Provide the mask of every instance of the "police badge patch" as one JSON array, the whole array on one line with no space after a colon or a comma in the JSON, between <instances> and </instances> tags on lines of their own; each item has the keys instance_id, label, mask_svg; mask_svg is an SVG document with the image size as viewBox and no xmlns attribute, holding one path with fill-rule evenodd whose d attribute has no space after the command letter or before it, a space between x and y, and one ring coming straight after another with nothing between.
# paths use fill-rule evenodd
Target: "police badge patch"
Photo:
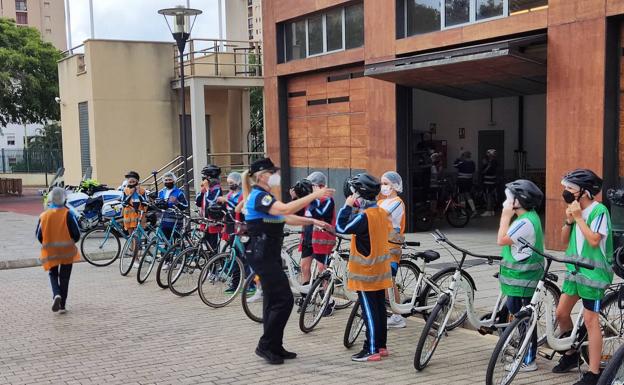
<instances>
[{"instance_id":1,"label":"police badge patch","mask_svg":"<svg viewBox=\"0 0 624 385\"><path fill-rule=\"evenodd\" d=\"M268 206L272 203L273 199L272 196L268 195L265 195L262 199L261 203L262 203L263 206Z\"/></svg>"}]
</instances>

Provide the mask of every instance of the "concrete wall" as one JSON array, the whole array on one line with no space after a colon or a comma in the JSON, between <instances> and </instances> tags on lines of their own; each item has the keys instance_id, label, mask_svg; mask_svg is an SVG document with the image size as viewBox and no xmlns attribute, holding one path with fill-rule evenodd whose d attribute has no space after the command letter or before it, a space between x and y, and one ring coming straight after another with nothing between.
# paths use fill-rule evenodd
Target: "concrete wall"
<instances>
[{"instance_id":1,"label":"concrete wall","mask_svg":"<svg viewBox=\"0 0 624 385\"><path fill-rule=\"evenodd\" d=\"M31 174L27 173L0 173L0 178L22 179L22 186L27 187L37 187L46 186L46 174L42 173ZM54 175L52 172L47 175L47 181L51 182Z\"/></svg>"},{"instance_id":2,"label":"concrete wall","mask_svg":"<svg viewBox=\"0 0 624 385\"><path fill-rule=\"evenodd\" d=\"M476 163L483 158L484 154L478 154L478 132L482 130L505 130L505 150L504 159L505 169L509 170L514 169L514 152L517 148L518 134L518 97L499 98L493 99L493 120L496 124L490 126L490 100L464 101L420 90L414 90L413 107L414 129L418 131L428 131L431 123L436 123L436 132L434 140L448 140L448 159L449 165L464 150L470 150ZM546 95L531 95L525 96L524 109L524 146L527 153L527 167L541 169L545 168L546 102ZM458 130L461 127L465 128L465 139L459 139Z\"/></svg>"}]
</instances>

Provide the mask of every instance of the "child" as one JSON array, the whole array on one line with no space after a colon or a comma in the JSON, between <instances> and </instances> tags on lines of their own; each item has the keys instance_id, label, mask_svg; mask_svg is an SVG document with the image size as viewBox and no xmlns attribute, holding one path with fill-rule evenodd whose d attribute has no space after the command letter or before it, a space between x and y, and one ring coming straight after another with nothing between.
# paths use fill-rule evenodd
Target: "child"
<instances>
[{"instance_id":1,"label":"child","mask_svg":"<svg viewBox=\"0 0 624 385\"><path fill-rule=\"evenodd\" d=\"M177 179L173 173L168 172L163 175L164 188L159 191L158 198L159 199L167 202L167 207L170 208L176 207L184 211L188 206L188 204L184 192L175 185ZM169 211L162 214L161 228L166 238L170 239L175 228L179 232L183 224L181 219L175 214Z\"/></svg>"},{"instance_id":2,"label":"child","mask_svg":"<svg viewBox=\"0 0 624 385\"><path fill-rule=\"evenodd\" d=\"M218 166L210 164L202 169L202 181L200 191L197 195L196 200L196 204L200 209L200 214L205 217L209 217L208 209L212 205L217 203L218 199L222 194L219 178L221 173L221 169ZM217 251L219 242L219 234L222 230L222 226L208 225L205 237L211 249Z\"/></svg>"},{"instance_id":3,"label":"child","mask_svg":"<svg viewBox=\"0 0 624 385\"><path fill-rule=\"evenodd\" d=\"M231 172L227 178L227 182L229 190L225 197L217 197L218 202L226 205L226 209L229 214L225 219L226 225L222 235L222 239L229 242L230 235L234 233L235 227L232 218L238 221L242 221L242 213L236 211L237 205L241 202L243 197L241 188L242 178L241 174L237 172Z\"/></svg>"},{"instance_id":4,"label":"child","mask_svg":"<svg viewBox=\"0 0 624 385\"><path fill-rule=\"evenodd\" d=\"M375 361L380 361L382 356L388 356L386 345L387 331L385 305L385 290L392 286L388 237L390 226L387 212L377 206L376 199L380 192L381 186L379 181L368 173L361 173L352 178L349 184L352 195L347 198L345 206L339 211L336 232L344 234L353 234L351 244L347 278L347 288L358 293L359 301L362 307L363 318L366 323L366 338L362 351L352 356L352 360L360 362ZM353 208L357 200L360 210L358 214L353 215Z\"/></svg>"},{"instance_id":5,"label":"child","mask_svg":"<svg viewBox=\"0 0 624 385\"><path fill-rule=\"evenodd\" d=\"M122 214L123 214L123 220L124 228L128 234L131 234L138 225L138 221L140 216L140 211L145 211L146 209L147 198L145 190L139 185L139 180L140 178L138 173L134 171L129 171L125 176L127 183L123 191L124 193L123 199L124 207ZM142 225L145 225L145 218L143 216Z\"/></svg>"},{"instance_id":6,"label":"child","mask_svg":"<svg viewBox=\"0 0 624 385\"><path fill-rule=\"evenodd\" d=\"M565 256L577 258L594 266L593 270L581 268L574 274L577 269L572 265L567 265L568 272L562 287L562 294L556 312L560 330L564 333L572 329L571 311L578 300L582 299L584 310L584 324L587 329L589 345L589 369L575 385L595 385L600 377L600 364L602 352L602 337L599 316L601 301L605 294L605 289L611 284L613 277L612 263L613 245L610 216L606 206L594 200L596 195L600 193L603 181L593 171L586 169L577 169L565 175L560 183L565 187L562 196L567 205L566 216L561 232L562 240L568 244ZM563 355L558 365L553 368L554 373L563 373L577 367L583 362L578 352L571 350Z\"/></svg>"},{"instance_id":7,"label":"child","mask_svg":"<svg viewBox=\"0 0 624 385\"><path fill-rule=\"evenodd\" d=\"M544 261L543 257L522 246L518 241L521 237L537 249L543 252L543 234L540 217L535 210L541 205L544 196L542 192L533 182L520 179L506 185L506 200L503 205L497 239L498 245L503 246L499 278L502 292L507 296L507 309L510 314L514 314L530 302L538 282L542 278L544 271ZM537 331L535 328L530 345L519 371L524 372L529 372L537 370L536 360L537 346ZM516 220L510 222L515 214Z\"/></svg>"}]
</instances>

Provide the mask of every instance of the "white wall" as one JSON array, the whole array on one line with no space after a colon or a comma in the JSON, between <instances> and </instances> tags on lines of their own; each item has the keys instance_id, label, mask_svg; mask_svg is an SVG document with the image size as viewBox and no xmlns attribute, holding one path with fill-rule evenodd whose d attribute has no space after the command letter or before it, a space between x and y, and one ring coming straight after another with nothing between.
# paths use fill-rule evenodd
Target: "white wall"
<instances>
[{"instance_id":1,"label":"white wall","mask_svg":"<svg viewBox=\"0 0 624 385\"><path fill-rule=\"evenodd\" d=\"M478 132L482 130L505 130L505 150L504 159L505 169L514 169L514 152L517 148L518 124L518 97L496 98L493 102L493 121L497 123L490 126L490 100L463 101L428 92L414 89L413 94L413 108L414 130L419 131L429 131L430 123L436 123L436 133L433 140L448 140L448 157L449 165L464 149L472 152L474 161L478 163L483 158L484 154L477 154L478 148ZM524 145L527 155L527 168L545 168L546 99L544 95L525 96L524 109ZM465 128L465 139L459 139L458 130L461 127Z\"/></svg>"}]
</instances>

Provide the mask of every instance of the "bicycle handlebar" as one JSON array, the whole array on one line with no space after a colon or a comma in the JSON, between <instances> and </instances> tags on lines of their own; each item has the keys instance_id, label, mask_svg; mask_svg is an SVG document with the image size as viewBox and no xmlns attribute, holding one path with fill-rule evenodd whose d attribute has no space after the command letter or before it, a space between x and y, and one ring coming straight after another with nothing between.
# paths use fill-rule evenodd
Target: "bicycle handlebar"
<instances>
[{"instance_id":1,"label":"bicycle handlebar","mask_svg":"<svg viewBox=\"0 0 624 385\"><path fill-rule=\"evenodd\" d=\"M454 249L464 254L477 258L487 259L491 261L495 260L499 261L503 258L500 256L486 255L476 254L471 252L456 245L450 241L448 239L439 229L435 229L433 234L436 242L443 242L447 244Z\"/></svg>"},{"instance_id":2,"label":"bicycle handlebar","mask_svg":"<svg viewBox=\"0 0 624 385\"><path fill-rule=\"evenodd\" d=\"M523 245L523 248L528 248L545 258L556 261L556 262L572 264L578 267L582 267L591 270L595 267L591 265L584 262L575 260L570 258L559 258L547 253L545 253L537 249L527 241L521 237L517 240Z\"/></svg>"}]
</instances>

